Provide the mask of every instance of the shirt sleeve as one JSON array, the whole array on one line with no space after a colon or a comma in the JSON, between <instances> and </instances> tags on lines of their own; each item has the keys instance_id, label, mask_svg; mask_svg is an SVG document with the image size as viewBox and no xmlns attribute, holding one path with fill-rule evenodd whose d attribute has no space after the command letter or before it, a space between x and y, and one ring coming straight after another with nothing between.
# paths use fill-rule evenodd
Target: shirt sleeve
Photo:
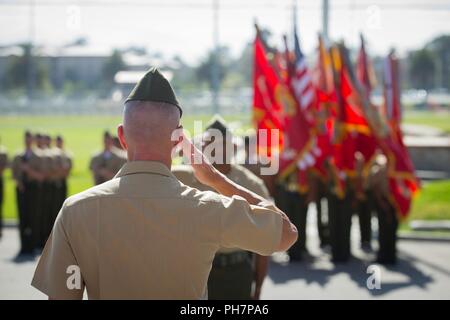
<instances>
[{"instance_id":1,"label":"shirt sleeve","mask_svg":"<svg viewBox=\"0 0 450 320\"><path fill-rule=\"evenodd\" d=\"M84 290L84 283L81 272L69 242L64 226L63 219L65 207L63 207L57 218L51 234L46 244L41 257L36 268L34 276L31 285L45 294L54 299L82 299Z\"/></svg>"},{"instance_id":2,"label":"shirt sleeve","mask_svg":"<svg viewBox=\"0 0 450 320\"><path fill-rule=\"evenodd\" d=\"M265 199L270 199L270 196L268 191L267 188L262 180L257 180L255 181L254 182L254 192Z\"/></svg>"},{"instance_id":3,"label":"shirt sleeve","mask_svg":"<svg viewBox=\"0 0 450 320\"><path fill-rule=\"evenodd\" d=\"M69 169L72 169L73 165L73 161L72 156L71 154L68 154L66 159L67 163Z\"/></svg>"},{"instance_id":4,"label":"shirt sleeve","mask_svg":"<svg viewBox=\"0 0 450 320\"><path fill-rule=\"evenodd\" d=\"M68 155L63 155L62 160L62 168L68 170L70 170L72 167L72 160L70 156Z\"/></svg>"},{"instance_id":5,"label":"shirt sleeve","mask_svg":"<svg viewBox=\"0 0 450 320\"><path fill-rule=\"evenodd\" d=\"M251 205L244 199L238 196L234 196L230 198L223 197L222 202L224 207L221 216L221 247L230 248L240 248L244 250L255 252L261 255L270 255L277 251L281 239L282 223L282 216L278 213L276 208L269 202L264 201L256 206Z\"/></svg>"},{"instance_id":6,"label":"shirt sleeve","mask_svg":"<svg viewBox=\"0 0 450 320\"><path fill-rule=\"evenodd\" d=\"M208 188L207 187L198 182L195 178L194 173L193 171L188 169L181 166L174 166L174 168L172 168L172 172L178 180L184 184L196 189L200 190L204 190Z\"/></svg>"}]
</instances>

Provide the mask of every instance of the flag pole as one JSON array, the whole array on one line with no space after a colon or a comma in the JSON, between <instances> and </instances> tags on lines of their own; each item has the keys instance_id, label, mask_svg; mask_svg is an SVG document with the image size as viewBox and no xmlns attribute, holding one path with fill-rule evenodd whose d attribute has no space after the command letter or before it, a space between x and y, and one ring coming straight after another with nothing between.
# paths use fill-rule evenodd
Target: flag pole
<instances>
[{"instance_id":1,"label":"flag pole","mask_svg":"<svg viewBox=\"0 0 450 320\"><path fill-rule=\"evenodd\" d=\"M219 71L220 52L219 45L219 0L213 0L213 42L214 44L212 58L213 56L213 61L211 69L212 98L213 110L214 114L218 114L220 112L219 99L218 94L219 96L219 88L220 84Z\"/></svg>"},{"instance_id":2,"label":"flag pole","mask_svg":"<svg viewBox=\"0 0 450 320\"><path fill-rule=\"evenodd\" d=\"M329 1L327 0L323 0L322 5L322 34L324 38L325 43L328 43L329 39L328 27L329 23Z\"/></svg>"}]
</instances>

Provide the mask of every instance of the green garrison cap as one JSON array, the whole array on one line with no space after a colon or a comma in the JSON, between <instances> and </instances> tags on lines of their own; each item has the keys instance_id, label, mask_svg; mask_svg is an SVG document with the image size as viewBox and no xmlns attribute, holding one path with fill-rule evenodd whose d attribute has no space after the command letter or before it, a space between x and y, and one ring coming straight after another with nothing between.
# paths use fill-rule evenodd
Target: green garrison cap
<instances>
[{"instance_id":1,"label":"green garrison cap","mask_svg":"<svg viewBox=\"0 0 450 320\"><path fill-rule=\"evenodd\" d=\"M180 112L180 118L182 114L182 109L177 99L174 91L169 82L161 73L156 67L151 67L144 76L136 85L126 100L125 103L129 101L147 101L162 102L171 104L177 106Z\"/></svg>"},{"instance_id":2,"label":"green garrison cap","mask_svg":"<svg viewBox=\"0 0 450 320\"><path fill-rule=\"evenodd\" d=\"M215 115L210 121L205 130L206 131L213 129L219 130L221 133L221 134L225 136L227 133L231 135L231 133L228 128L225 121L221 116L217 115Z\"/></svg>"}]
</instances>

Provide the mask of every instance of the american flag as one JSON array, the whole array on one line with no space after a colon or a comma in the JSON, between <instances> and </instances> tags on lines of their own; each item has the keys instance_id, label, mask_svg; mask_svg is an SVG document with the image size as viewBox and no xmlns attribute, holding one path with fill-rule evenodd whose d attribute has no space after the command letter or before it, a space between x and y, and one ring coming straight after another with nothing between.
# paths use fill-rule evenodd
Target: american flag
<instances>
[{"instance_id":1,"label":"american flag","mask_svg":"<svg viewBox=\"0 0 450 320\"><path fill-rule=\"evenodd\" d=\"M295 71L291 81L294 93L299 104L301 109L305 111L310 109L313 106L315 98L315 92L312 80L312 76L307 66L305 57L302 52L300 46L298 36L295 27L294 29L295 55Z\"/></svg>"}]
</instances>

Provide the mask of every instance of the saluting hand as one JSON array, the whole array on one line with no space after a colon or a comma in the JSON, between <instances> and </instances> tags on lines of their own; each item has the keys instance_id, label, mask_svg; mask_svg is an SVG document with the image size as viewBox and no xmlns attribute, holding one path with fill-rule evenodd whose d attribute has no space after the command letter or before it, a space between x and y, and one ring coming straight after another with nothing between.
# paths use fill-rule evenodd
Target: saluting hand
<instances>
[{"instance_id":1,"label":"saluting hand","mask_svg":"<svg viewBox=\"0 0 450 320\"><path fill-rule=\"evenodd\" d=\"M223 175L216 169L214 167L204 154L199 150L185 134L183 130L182 138L183 137L182 145L183 151L183 155L187 161L193 168L196 179L201 183L212 187Z\"/></svg>"}]
</instances>

